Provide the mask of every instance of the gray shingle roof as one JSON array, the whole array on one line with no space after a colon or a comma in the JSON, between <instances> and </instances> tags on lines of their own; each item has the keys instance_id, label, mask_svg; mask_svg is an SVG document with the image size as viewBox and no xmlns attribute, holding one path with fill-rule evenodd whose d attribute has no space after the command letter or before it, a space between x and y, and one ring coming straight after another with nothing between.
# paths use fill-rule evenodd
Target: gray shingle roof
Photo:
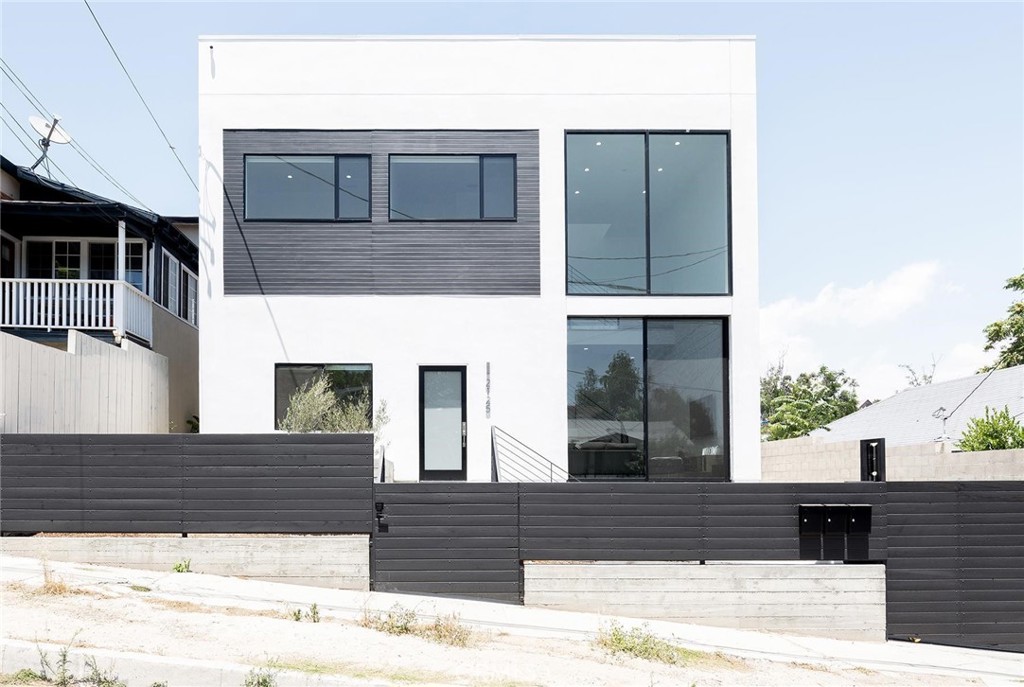
<instances>
[{"instance_id":1,"label":"gray shingle roof","mask_svg":"<svg viewBox=\"0 0 1024 687\"><path fill-rule=\"evenodd\" d=\"M986 406L999 410L1006 406L1011 414L1024 421L1024 365L974 376L908 389L831 423L828 431L821 429L813 431L810 435L831 442L884 437L888 446L932 442L942 435L942 420L932 416L940 407L945 409L940 415L952 415L946 422L946 433L955 444L960 438L970 418L983 416Z\"/></svg>"}]
</instances>

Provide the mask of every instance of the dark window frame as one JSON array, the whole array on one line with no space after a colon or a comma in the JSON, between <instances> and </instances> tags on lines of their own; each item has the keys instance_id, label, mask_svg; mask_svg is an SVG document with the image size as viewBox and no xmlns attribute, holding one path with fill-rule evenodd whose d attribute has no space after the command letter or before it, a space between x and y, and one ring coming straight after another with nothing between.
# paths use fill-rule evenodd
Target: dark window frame
<instances>
[{"instance_id":1,"label":"dark window frame","mask_svg":"<svg viewBox=\"0 0 1024 687\"><path fill-rule=\"evenodd\" d=\"M731 429L732 431L730 396L731 387L730 378L731 343L730 338L730 318L726 316L664 316L612 315L582 315L567 317L567 321L611 318L621 320L636 320L642 322L642 363L641 378L643 382L642 394L643 402L642 412L644 432L644 477L599 477L573 476L582 482L708 482L719 483L732 481ZM650 453L648 405L648 322L677 320L721 322L722 328L723 422L723 446L726 477L661 478L652 480L650 470Z\"/></svg>"},{"instance_id":2,"label":"dark window frame","mask_svg":"<svg viewBox=\"0 0 1024 687\"><path fill-rule=\"evenodd\" d=\"M278 370L282 368L299 367L310 367L319 368L319 373L325 373L327 366L334 365L357 366L364 366L369 368L370 377L369 394L369 401L371 417L371 425L375 414L374 405L374 382L373 369L374 367L372 363L317 363L295 362L275 362L273 365L273 375L274 393L272 399L272 403L273 427L274 431L278 431L278 423L276 403L277 389L277 376Z\"/></svg>"},{"instance_id":3,"label":"dark window frame","mask_svg":"<svg viewBox=\"0 0 1024 687\"><path fill-rule=\"evenodd\" d=\"M387 154L388 160L387 221L391 223L417 224L434 223L507 223L518 222L518 153L421 153L391 152ZM391 173L393 157L476 157L478 161L479 205L481 217L456 219L436 218L425 219L413 218L392 218L391 194ZM513 215L509 217L483 217L484 211L484 166L482 162L484 158L511 158L513 167L513 194L512 201Z\"/></svg>"},{"instance_id":4,"label":"dark window frame","mask_svg":"<svg viewBox=\"0 0 1024 687\"><path fill-rule=\"evenodd\" d=\"M732 171L731 130L705 130L691 129L683 130L661 129L566 129L563 138L563 184L565 263L565 295L571 297L652 297L656 298L701 297L730 297L734 295L734 264ZM645 174L645 229L646 255L646 293L614 293L588 294L571 292L569 286L569 231L568 176L569 172L568 157L568 136L577 134L588 135L640 134L644 136ZM651 293L651 264L650 246L651 238L650 215L650 165L649 138L653 135L725 135L726 166L727 224L726 230L727 250L727 290L723 292Z\"/></svg>"},{"instance_id":5,"label":"dark window frame","mask_svg":"<svg viewBox=\"0 0 1024 687\"><path fill-rule=\"evenodd\" d=\"M341 224L364 224L373 222L372 188L373 184L373 156L369 153L268 153L260 152L258 153L243 153L242 158L242 217L244 222L257 224L276 223ZM247 191L247 162L250 157L279 158L284 157L333 158L334 182L333 186L334 218L265 218L248 216ZM339 162L340 158L358 158L365 159L367 163L367 216L363 218L342 218L338 216L340 208L339 195Z\"/></svg>"},{"instance_id":6,"label":"dark window frame","mask_svg":"<svg viewBox=\"0 0 1024 687\"><path fill-rule=\"evenodd\" d=\"M418 402L419 474L419 481L467 481L469 433L468 422L468 403L467 390L468 366L426 365L418 367ZM466 429L465 440L462 450L462 466L460 470L426 470L425 465L425 457L424 388L425 372L461 372L462 412L462 423Z\"/></svg>"}]
</instances>

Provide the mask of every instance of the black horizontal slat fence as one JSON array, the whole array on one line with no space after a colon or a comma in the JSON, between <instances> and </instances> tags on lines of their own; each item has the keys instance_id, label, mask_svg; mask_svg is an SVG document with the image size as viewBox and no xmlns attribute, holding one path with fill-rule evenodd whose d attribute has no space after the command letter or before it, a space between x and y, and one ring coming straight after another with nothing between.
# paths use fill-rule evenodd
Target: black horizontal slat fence
<instances>
[{"instance_id":1,"label":"black horizontal slat fence","mask_svg":"<svg viewBox=\"0 0 1024 687\"><path fill-rule=\"evenodd\" d=\"M172 435L50 435L6 434L0 446L0 522L4 533L370 533L373 469L372 435L296 434L243 435L190 434Z\"/></svg>"},{"instance_id":2,"label":"black horizontal slat fence","mask_svg":"<svg viewBox=\"0 0 1024 687\"><path fill-rule=\"evenodd\" d=\"M801 503L856 503L874 505L870 555L877 561L885 558L884 485L863 483L835 485L667 483L461 484L457 483L375 484L375 500L383 506L381 521L387 531L377 530L373 539L375 589L382 591L441 594L505 601L517 601L522 595L520 560L634 560L657 561L728 560L797 560L801 557L797 525L797 506Z\"/></svg>"},{"instance_id":3,"label":"black horizontal slat fence","mask_svg":"<svg viewBox=\"0 0 1024 687\"><path fill-rule=\"evenodd\" d=\"M888 636L895 638L917 638L925 642L1024 652L1024 482L992 482L912 482L887 484L889 508L889 558L886 572Z\"/></svg>"}]
</instances>

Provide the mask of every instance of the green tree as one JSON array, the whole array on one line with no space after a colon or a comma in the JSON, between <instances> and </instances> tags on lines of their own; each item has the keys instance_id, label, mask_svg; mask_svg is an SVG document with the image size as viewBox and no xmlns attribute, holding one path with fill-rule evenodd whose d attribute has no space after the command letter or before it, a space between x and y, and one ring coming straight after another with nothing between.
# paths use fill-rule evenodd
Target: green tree
<instances>
[{"instance_id":1,"label":"green tree","mask_svg":"<svg viewBox=\"0 0 1024 687\"><path fill-rule=\"evenodd\" d=\"M984 350L989 351L994 350L999 351L996 360L992 365L981 368L978 372L986 372L1024 364L1024 298L1012 302L1008 309L1008 315L1006 319L997 321L987 326L984 330L987 341ZM1021 274L1008 279L1004 288L1020 293L1024 291L1024 271Z\"/></svg>"},{"instance_id":2,"label":"green tree","mask_svg":"<svg viewBox=\"0 0 1024 687\"><path fill-rule=\"evenodd\" d=\"M963 451L981 451L1024 448L1024 427L1011 415L1007 406L1003 410L994 412L986 405L984 418L971 418L959 442L959 448Z\"/></svg>"},{"instance_id":3,"label":"green tree","mask_svg":"<svg viewBox=\"0 0 1024 687\"><path fill-rule=\"evenodd\" d=\"M389 421L386 403L382 401L378 407L377 413L371 413L369 388L365 388L340 400L328 374L321 373L303 383L290 397L286 416L279 424L279 430L295 433L321 432L328 433L350 433L373 432L379 441L384 425Z\"/></svg>"},{"instance_id":4,"label":"green tree","mask_svg":"<svg viewBox=\"0 0 1024 687\"><path fill-rule=\"evenodd\" d=\"M641 420L643 416L642 382L640 372L631 356L624 350L619 350L611 359L604 374L599 376L593 368L584 369L583 378L577 385L574 394L575 403L579 417L587 417L625 421Z\"/></svg>"},{"instance_id":5,"label":"green tree","mask_svg":"<svg viewBox=\"0 0 1024 687\"><path fill-rule=\"evenodd\" d=\"M799 374L794 381L778 369L780 393L769 399L766 420L761 433L766 440L788 439L803 436L857 410L856 381L846 375L844 370L832 370L823 364L816 372ZM765 398L765 383L762 379L762 399ZM771 381L768 386L771 391Z\"/></svg>"},{"instance_id":6,"label":"green tree","mask_svg":"<svg viewBox=\"0 0 1024 687\"><path fill-rule=\"evenodd\" d=\"M790 393L793 381L791 376L785 373L784 366L784 357L780 356L776 363L770 364L765 374L761 378L760 403L762 424L766 422L772 411L773 405L779 397Z\"/></svg>"}]
</instances>

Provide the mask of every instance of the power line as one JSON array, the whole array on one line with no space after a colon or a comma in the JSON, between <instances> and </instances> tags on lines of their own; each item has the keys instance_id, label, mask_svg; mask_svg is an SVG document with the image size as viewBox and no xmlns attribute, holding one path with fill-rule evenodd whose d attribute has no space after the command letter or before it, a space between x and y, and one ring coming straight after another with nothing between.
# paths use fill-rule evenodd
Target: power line
<instances>
[{"instance_id":1,"label":"power line","mask_svg":"<svg viewBox=\"0 0 1024 687\"><path fill-rule=\"evenodd\" d=\"M35 154L28 146L19 136L18 138L17 132L11 126L7 121L5 117L2 120L4 125L9 129L14 136L17 141L29 152L30 156Z\"/></svg>"},{"instance_id":2,"label":"power line","mask_svg":"<svg viewBox=\"0 0 1024 687\"><path fill-rule=\"evenodd\" d=\"M128 71L87 0L83 0L93 19L136 93L140 99L178 163L194 188L198 191L197 185L172 144Z\"/></svg>"},{"instance_id":3,"label":"power line","mask_svg":"<svg viewBox=\"0 0 1024 687\"><path fill-rule=\"evenodd\" d=\"M28 140L34 144L36 142L32 135L27 132L24 128L17 120L14 114L1 102L0 105L10 118L18 127ZM64 177L70 185L78 187L77 186L66 172L55 162L47 158L47 162L52 164ZM25 148L30 151L30 155L36 155L29 148ZM13 128L11 133L15 133Z\"/></svg>"},{"instance_id":4,"label":"power line","mask_svg":"<svg viewBox=\"0 0 1024 687\"><path fill-rule=\"evenodd\" d=\"M151 208L129 191L108 172L103 167L77 140L72 140L69 145L98 173L109 182L112 186L141 207L153 212ZM45 107L25 83L0 56L0 69L34 109L41 113L50 113L49 109Z\"/></svg>"},{"instance_id":5,"label":"power line","mask_svg":"<svg viewBox=\"0 0 1024 687\"><path fill-rule=\"evenodd\" d=\"M947 415L945 419L951 418L952 416L988 379L992 375L996 368L993 368L974 388L971 392L967 394L961 402Z\"/></svg>"}]
</instances>

